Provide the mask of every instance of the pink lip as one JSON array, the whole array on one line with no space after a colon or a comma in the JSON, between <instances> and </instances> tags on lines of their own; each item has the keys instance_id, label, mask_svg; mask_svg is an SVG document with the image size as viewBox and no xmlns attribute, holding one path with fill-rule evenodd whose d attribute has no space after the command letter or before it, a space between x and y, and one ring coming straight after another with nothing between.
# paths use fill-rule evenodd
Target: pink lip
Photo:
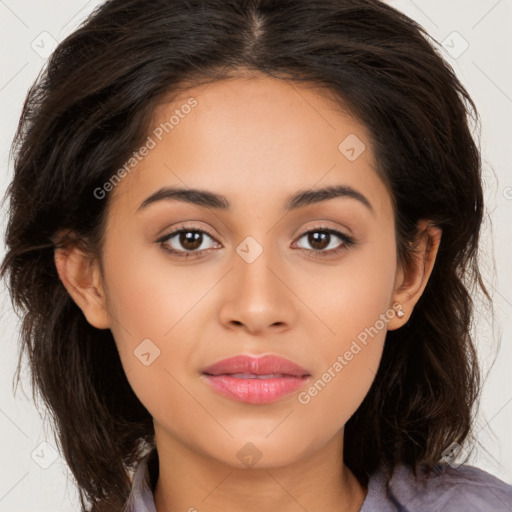
<instances>
[{"instance_id":1,"label":"pink lip","mask_svg":"<svg viewBox=\"0 0 512 512\"><path fill-rule=\"evenodd\" d=\"M269 355L256 358L250 356L241 355L223 360L209 366L203 370L202 375L213 389L223 395L236 400L248 403L257 404L272 403L300 388L311 375L307 370L287 359L277 356ZM268 378L249 377L261 375L269 375ZM249 374L245 376L233 376L233 374Z\"/></svg>"}]
</instances>

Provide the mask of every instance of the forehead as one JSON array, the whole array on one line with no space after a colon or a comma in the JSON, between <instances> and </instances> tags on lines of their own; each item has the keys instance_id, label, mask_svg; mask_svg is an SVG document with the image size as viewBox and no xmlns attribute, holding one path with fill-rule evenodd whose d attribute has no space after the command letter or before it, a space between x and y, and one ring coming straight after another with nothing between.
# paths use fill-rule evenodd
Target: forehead
<instances>
[{"instance_id":1,"label":"forehead","mask_svg":"<svg viewBox=\"0 0 512 512\"><path fill-rule=\"evenodd\" d=\"M235 207L251 203L256 208L261 207L263 198L269 207L273 201L283 204L283 197L302 189L341 184L365 190L375 208L383 213L391 207L386 188L378 176L368 131L342 104L326 94L325 90L305 84L297 84L265 76L257 76L246 78L235 78L189 88L172 97L172 101L165 101L156 107L148 131L152 147L115 189L114 193L133 212L147 196L163 185L206 189L226 195Z\"/></svg>"}]
</instances>

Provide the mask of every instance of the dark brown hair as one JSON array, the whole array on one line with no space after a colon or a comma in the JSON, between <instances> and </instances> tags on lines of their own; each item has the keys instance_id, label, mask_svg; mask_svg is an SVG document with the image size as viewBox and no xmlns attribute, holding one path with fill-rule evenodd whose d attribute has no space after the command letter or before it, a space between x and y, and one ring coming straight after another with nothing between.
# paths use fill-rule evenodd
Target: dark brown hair
<instances>
[{"instance_id":1,"label":"dark brown hair","mask_svg":"<svg viewBox=\"0 0 512 512\"><path fill-rule=\"evenodd\" d=\"M63 454L78 484L83 508L92 503L94 510L122 510L130 490L129 472L141 457L143 447L154 442L153 419L135 395L126 379L111 332L91 327L58 278L53 257L59 231L70 230L83 245L100 257L108 200L98 200L93 193L118 171L145 137L154 108L164 98L190 86L257 71L292 83L317 84L337 98L369 129L381 177L393 195L399 263L410 264L419 219L429 219L444 232L432 275L406 326L388 333L380 368L367 396L346 425L344 459L359 480L364 483L380 464L393 468L400 463L431 468L454 440L461 444L471 434L472 416L479 395L480 375L470 330L473 314L471 287L479 287L490 300L479 273L477 254L483 211L480 155L470 130L470 120L479 121L473 101L421 27L399 11L377 0L112 0L103 4L73 33L58 46L28 94L13 144L14 178L9 187L10 213L6 236L7 252L0 275L9 274L8 283L14 306L22 312L20 361L23 351L29 355L32 382L52 414Z\"/></svg>"}]
</instances>

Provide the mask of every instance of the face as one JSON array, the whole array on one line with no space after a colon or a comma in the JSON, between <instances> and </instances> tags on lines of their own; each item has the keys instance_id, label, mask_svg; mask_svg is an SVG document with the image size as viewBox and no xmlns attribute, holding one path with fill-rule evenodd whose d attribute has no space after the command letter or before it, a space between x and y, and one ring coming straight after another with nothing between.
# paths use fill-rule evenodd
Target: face
<instances>
[{"instance_id":1,"label":"face","mask_svg":"<svg viewBox=\"0 0 512 512\"><path fill-rule=\"evenodd\" d=\"M307 457L343 433L343 427L365 397L377 371L392 310L397 273L394 221L391 197L378 176L367 129L316 90L265 77L233 79L191 89L171 103L157 107L145 154L114 188L109 206L102 260L102 283L108 319L127 377L137 396L153 417L158 438L183 446L198 454L239 467L244 466L237 452L250 441L262 455L259 465L276 466ZM209 365L236 355L278 355L300 365L309 374L294 391L261 404L230 398L214 389L202 372ZM196 204L199 197L153 195L164 188L196 189L223 197ZM329 187L339 187L338 195L304 196L302 202L294 197Z\"/></svg>"}]
</instances>

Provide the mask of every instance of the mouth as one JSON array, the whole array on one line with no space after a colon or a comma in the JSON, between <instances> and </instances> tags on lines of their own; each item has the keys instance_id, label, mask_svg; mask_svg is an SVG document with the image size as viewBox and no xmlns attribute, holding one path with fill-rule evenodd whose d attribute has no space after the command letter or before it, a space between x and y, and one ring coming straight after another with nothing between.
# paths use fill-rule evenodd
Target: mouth
<instances>
[{"instance_id":1,"label":"mouth","mask_svg":"<svg viewBox=\"0 0 512 512\"><path fill-rule=\"evenodd\" d=\"M227 376L235 378L244 379L270 379L279 378L296 377L288 374L265 374L243 373L237 373L229 374L231 373L217 374L210 374L205 371L204 375L217 376Z\"/></svg>"},{"instance_id":2,"label":"mouth","mask_svg":"<svg viewBox=\"0 0 512 512\"><path fill-rule=\"evenodd\" d=\"M252 404L266 404L276 402L300 388L312 376L307 370L287 359L277 356L269 355L258 358L242 355L220 361L203 370L202 376L213 390L226 397L239 401Z\"/></svg>"}]
</instances>

